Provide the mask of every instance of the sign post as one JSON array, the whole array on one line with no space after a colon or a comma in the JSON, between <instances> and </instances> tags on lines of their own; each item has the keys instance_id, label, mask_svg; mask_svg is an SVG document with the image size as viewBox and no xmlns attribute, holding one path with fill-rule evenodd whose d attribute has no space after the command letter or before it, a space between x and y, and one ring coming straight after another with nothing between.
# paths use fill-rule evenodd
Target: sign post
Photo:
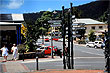
<instances>
[{"instance_id":1,"label":"sign post","mask_svg":"<svg viewBox=\"0 0 110 73\"><path fill-rule=\"evenodd\" d=\"M62 34L63 40L63 59L64 69L66 69L66 65L65 54L65 30L66 30L65 26L65 22L64 18L65 20L64 10L64 6L62 6L62 32L63 36Z\"/></svg>"},{"instance_id":2,"label":"sign post","mask_svg":"<svg viewBox=\"0 0 110 73\"><path fill-rule=\"evenodd\" d=\"M61 26L60 22L61 24L61 20L49 20L48 23L51 23L51 48L52 46L51 54L52 58L54 58L53 53L53 46L52 48L53 44L53 36L52 27L60 27Z\"/></svg>"}]
</instances>

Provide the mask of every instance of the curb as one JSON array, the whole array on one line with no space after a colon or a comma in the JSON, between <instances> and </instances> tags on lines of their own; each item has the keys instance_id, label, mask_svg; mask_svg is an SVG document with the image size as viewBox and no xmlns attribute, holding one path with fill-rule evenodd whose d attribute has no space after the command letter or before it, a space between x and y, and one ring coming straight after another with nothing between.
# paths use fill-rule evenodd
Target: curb
<instances>
[{"instance_id":1,"label":"curb","mask_svg":"<svg viewBox=\"0 0 110 73\"><path fill-rule=\"evenodd\" d=\"M63 70L51 69L47 69L45 70L41 70L30 72L28 73L103 73L105 71L103 70L70 70L72 69Z\"/></svg>"}]
</instances>

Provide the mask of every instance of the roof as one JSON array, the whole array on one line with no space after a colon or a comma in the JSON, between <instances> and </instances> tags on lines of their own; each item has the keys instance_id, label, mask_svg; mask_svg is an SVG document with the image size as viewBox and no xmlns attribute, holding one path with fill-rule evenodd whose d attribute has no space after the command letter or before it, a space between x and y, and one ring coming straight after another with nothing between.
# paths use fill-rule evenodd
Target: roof
<instances>
[{"instance_id":1,"label":"roof","mask_svg":"<svg viewBox=\"0 0 110 73\"><path fill-rule=\"evenodd\" d=\"M12 17L13 21L24 21L23 14L12 14Z\"/></svg>"},{"instance_id":2,"label":"roof","mask_svg":"<svg viewBox=\"0 0 110 73\"><path fill-rule=\"evenodd\" d=\"M0 14L0 21L24 21L24 19L23 14Z\"/></svg>"},{"instance_id":3,"label":"roof","mask_svg":"<svg viewBox=\"0 0 110 73\"><path fill-rule=\"evenodd\" d=\"M104 24L106 23L102 22L88 18L80 18L82 19L77 19L73 20L73 24L87 24L85 25L90 24Z\"/></svg>"},{"instance_id":4,"label":"roof","mask_svg":"<svg viewBox=\"0 0 110 73\"><path fill-rule=\"evenodd\" d=\"M3 26L6 25L21 25L23 23L16 23L4 22L0 22L1 27L3 24Z\"/></svg>"}]
</instances>

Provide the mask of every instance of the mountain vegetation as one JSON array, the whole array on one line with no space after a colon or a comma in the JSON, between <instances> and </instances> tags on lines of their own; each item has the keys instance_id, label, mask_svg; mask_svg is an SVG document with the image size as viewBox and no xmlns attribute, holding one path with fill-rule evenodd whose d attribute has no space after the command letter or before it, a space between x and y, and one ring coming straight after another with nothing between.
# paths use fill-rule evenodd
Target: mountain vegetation
<instances>
[{"instance_id":1,"label":"mountain vegetation","mask_svg":"<svg viewBox=\"0 0 110 73\"><path fill-rule=\"evenodd\" d=\"M76 16L76 18L91 18L97 20L104 21L106 20L102 20L102 16L104 19L105 17L104 18L105 14L106 13L108 8L109 2L107 1L101 0L103 1L98 0L100 1L96 1L89 3L85 4L73 7L73 10L76 10L74 11L78 13L74 13ZM40 11L42 12L32 13L24 13L24 17L25 21L30 21L34 22L39 18L42 16L43 12L46 12L44 11ZM57 13L56 17L58 18L58 16L59 18L62 12L61 10L55 10ZM64 10L66 11L64 12L68 12L68 8Z\"/></svg>"}]
</instances>

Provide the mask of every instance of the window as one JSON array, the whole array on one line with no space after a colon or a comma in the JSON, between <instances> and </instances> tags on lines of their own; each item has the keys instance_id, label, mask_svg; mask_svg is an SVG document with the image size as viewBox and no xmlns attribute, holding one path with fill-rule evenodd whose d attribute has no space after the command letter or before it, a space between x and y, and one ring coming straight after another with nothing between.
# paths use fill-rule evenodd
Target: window
<instances>
[{"instance_id":1,"label":"window","mask_svg":"<svg viewBox=\"0 0 110 73\"><path fill-rule=\"evenodd\" d=\"M103 26L99 26L99 29L103 29Z\"/></svg>"},{"instance_id":2,"label":"window","mask_svg":"<svg viewBox=\"0 0 110 73\"><path fill-rule=\"evenodd\" d=\"M97 44L99 42L94 42Z\"/></svg>"},{"instance_id":3,"label":"window","mask_svg":"<svg viewBox=\"0 0 110 73\"><path fill-rule=\"evenodd\" d=\"M87 29L87 27L84 28Z\"/></svg>"},{"instance_id":4,"label":"window","mask_svg":"<svg viewBox=\"0 0 110 73\"><path fill-rule=\"evenodd\" d=\"M95 26L90 27L94 30L95 30Z\"/></svg>"},{"instance_id":5,"label":"window","mask_svg":"<svg viewBox=\"0 0 110 73\"><path fill-rule=\"evenodd\" d=\"M102 44L102 42L99 42L99 44Z\"/></svg>"}]
</instances>

